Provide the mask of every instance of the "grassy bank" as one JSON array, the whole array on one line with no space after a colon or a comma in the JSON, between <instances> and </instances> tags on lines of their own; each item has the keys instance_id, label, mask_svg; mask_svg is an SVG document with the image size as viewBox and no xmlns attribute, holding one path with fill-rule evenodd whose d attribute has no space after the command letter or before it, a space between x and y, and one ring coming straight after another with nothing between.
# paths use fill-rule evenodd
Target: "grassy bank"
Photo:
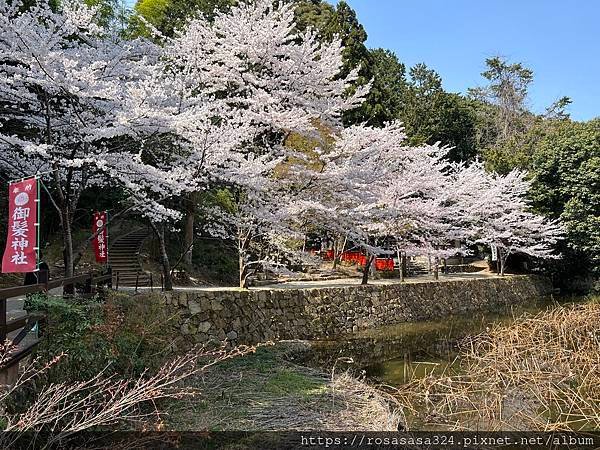
<instances>
[{"instance_id":1,"label":"grassy bank","mask_svg":"<svg viewBox=\"0 0 600 450\"><path fill-rule=\"evenodd\" d=\"M396 394L410 415L413 428L492 430L600 430L600 299L596 298L582 304L556 307L536 315L525 315L508 324L497 325L490 330L464 341L457 361L441 373L414 380L399 389Z\"/></svg>"},{"instance_id":2,"label":"grassy bank","mask_svg":"<svg viewBox=\"0 0 600 450\"><path fill-rule=\"evenodd\" d=\"M183 395L141 405L141 412L153 411L142 423L123 422L118 427L190 431L219 430L262 430L395 431L400 423L410 429L533 430L575 430L600 429L600 298L582 304L558 306L538 314L527 314L507 323L503 322L463 342L457 361L443 371L414 380L387 394L346 373L306 367L298 363L303 353L310 350L302 342L259 346L255 353L224 359L199 371L193 369L180 387L193 389L193 395ZM157 302L143 302L140 297L113 294L105 301L66 301L56 298L32 297L28 303L30 308L45 312L48 318L43 330L48 336L38 348L39 363L61 356L60 362L52 366L38 384L14 397L7 411L15 416L27 409L40 394L40 388L51 383L74 383L92 378L99 373L132 387L138 379L147 380L175 355L177 340L173 325L178 322Z\"/></svg>"},{"instance_id":3,"label":"grassy bank","mask_svg":"<svg viewBox=\"0 0 600 450\"><path fill-rule=\"evenodd\" d=\"M118 429L162 429L188 431L219 430L396 430L400 419L397 413L399 405L393 398L344 373L333 374L300 365L293 361L308 348L300 343L280 343L276 345L259 346L255 352L224 359L212 364L217 358L210 354L197 360L196 370L186 367L193 374L177 384L176 390L186 394L139 405L143 420L120 420ZM102 379L112 378L115 382L135 386L140 379L145 382L155 376L165 364L176 357L180 337L174 331L174 319L159 302L128 295L111 293L107 299L64 300L56 297L34 296L27 301L28 309L44 313L47 317L43 330L45 337L35 353L39 358L36 368L43 368L48 360L61 359L46 370L35 385L27 386L11 397L9 412L15 416L27 411L41 394L40 389L51 384L63 383L67 386L93 379L100 373Z\"/></svg>"},{"instance_id":4,"label":"grassy bank","mask_svg":"<svg viewBox=\"0 0 600 450\"><path fill-rule=\"evenodd\" d=\"M333 430L397 431L400 419L398 405L396 401L346 373L332 374L298 365L291 361L289 350L278 346L258 347L257 353L221 363L211 368L200 376L188 381L188 385L198 389L198 395L171 403L165 418L166 429L177 430Z\"/></svg>"}]
</instances>

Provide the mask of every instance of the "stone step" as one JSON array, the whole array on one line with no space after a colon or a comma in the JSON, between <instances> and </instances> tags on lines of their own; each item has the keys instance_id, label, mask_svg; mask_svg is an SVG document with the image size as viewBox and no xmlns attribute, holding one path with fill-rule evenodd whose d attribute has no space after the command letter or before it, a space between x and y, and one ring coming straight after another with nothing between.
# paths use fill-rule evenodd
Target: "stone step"
<instances>
[{"instance_id":1,"label":"stone step","mask_svg":"<svg viewBox=\"0 0 600 450\"><path fill-rule=\"evenodd\" d=\"M123 278L119 277L119 284L135 284L136 279L135 277L131 277ZM150 281L150 277L143 277L145 278L140 277L138 280L138 284L148 284ZM115 281L116 283L116 278Z\"/></svg>"},{"instance_id":2,"label":"stone step","mask_svg":"<svg viewBox=\"0 0 600 450\"><path fill-rule=\"evenodd\" d=\"M116 270L118 271L112 270L115 275L115 277L117 273L120 277L132 276L135 277L139 272L140 276L145 276L143 271L138 270L140 269L134 268L128 268L130 269Z\"/></svg>"},{"instance_id":3,"label":"stone step","mask_svg":"<svg viewBox=\"0 0 600 450\"><path fill-rule=\"evenodd\" d=\"M118 238L113 242L131 243L138 242L144 239L149 235L146 234L142 234L138 235L134 235L136 236L129 235L122 238Z\"/></svg>"},{"instance_id":4,"label":"stone step","mask_svg":"<svg viewBox=\"0 0 600 450\"><path fill-rule=\"evenodd\" d=\"M109 254L113 271L115 284L118 275L120 286L136 286L136 280L138 286L150 286L150 277L142 269L139 258L139 253L145 239L149 236L149 232L144 229L142 230L137 230L131 233L118 238L112 243Z\"/></svg>"},{"instance_id":5,"label":"stone step","mask_svg":"<svg viewBox=\"0 0 600 450\"><path fill-rule=\"evenodd\" d=\"M132 283L130 284L135 284L136 278L135 276L131 277L121 277L120 275L119 280L119 284L127 284ZM141 277L138 280L138 284L148 284L150 281L150 277L146 276L146 277L139 276ZM116 279L115 277L115 281L116 283Z\"/></svg>"},{"instance_id":6,"label":"stone step","mask_svg":"<svg viewBox=\"0 0 600 450\"><path fill-rule=\"evenodd\" d=\"M119 278L119 285L127 285L132 284L130 285L135 285L136 281L135 277L131 278ZM138 285L146 284L150 284L150 279L151 278L148 277L144 278L139 278L138 283ZM114 282L115 284L116 282L116 278Z\"/></svg>"}]
</instances>

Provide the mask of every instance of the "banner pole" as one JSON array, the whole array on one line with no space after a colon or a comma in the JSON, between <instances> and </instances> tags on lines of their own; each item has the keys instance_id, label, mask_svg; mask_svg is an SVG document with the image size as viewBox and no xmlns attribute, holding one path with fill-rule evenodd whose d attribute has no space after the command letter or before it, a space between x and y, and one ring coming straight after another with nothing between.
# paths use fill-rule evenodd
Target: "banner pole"
<instances>
[{"instance_id":1,"label":"banner pole","mask_svg":"<svg viewBox=\"0 0 600 450\"><path fill-rule=\"evenodd\" d=\"M109 238L110 240L109 233L109 226L108 228L109 220L109 212L107 209L105 212L105 220L106 240L106 261L105 266L107 269L110 265L109 244Z\"/></svg>"},{"instance_id":2,"label":"banner pole","mask_svg":"<svg viewBox=\"0 0 600 450\"><path fill-rule=\"evenodd\" d=\"M36 254L37 258L37 262L36 266L38 272L39 271L40 263L41 231L40 233L41 227L41 188L40 190L41 177L38 175L35 176L36 180L37 200L36 198L37 206L36 231L37 231L37 250Z\"/></svg>"},{"instance_id":3,"label":"banner pole","mask_svg":"<svg viewBox=\"0 0 600 450\"><path fill-rule=\"evenodd\" d=\"M38 173L24 177L11 180L7 183L11 184L21 182L28 179L36 177L37 178L57 171L60 169L56 169L48 171L39 173Z\"/></svg>"}]
</instances>

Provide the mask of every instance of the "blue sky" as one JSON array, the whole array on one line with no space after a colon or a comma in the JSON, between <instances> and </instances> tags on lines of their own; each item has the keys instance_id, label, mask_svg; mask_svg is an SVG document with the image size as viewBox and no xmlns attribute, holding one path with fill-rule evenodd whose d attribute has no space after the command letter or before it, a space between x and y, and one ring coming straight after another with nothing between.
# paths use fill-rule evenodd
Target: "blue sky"
<instances>
[{"instance_id":1,"label":"blue sky","mask_svg":"<svg viewBox=\"0 0 600 450\"><path fill-rule=\"evenodd\" d=\"M530 91L530 108L536 112L541 112L557 98L564 95L571 97L573 102L569 110L575 120L587 120L600 115L600 1L595 0L346 0L355 10L369 37L367 45L372 48L383 47L394 51L402 62L409 66L423 61L442 76L445 89L452 92L465 92L467 88L483 84L481 74L486 56L501 55L512 61L523 63L534 71L534 82Z\"/></svg>"}]
</instances>

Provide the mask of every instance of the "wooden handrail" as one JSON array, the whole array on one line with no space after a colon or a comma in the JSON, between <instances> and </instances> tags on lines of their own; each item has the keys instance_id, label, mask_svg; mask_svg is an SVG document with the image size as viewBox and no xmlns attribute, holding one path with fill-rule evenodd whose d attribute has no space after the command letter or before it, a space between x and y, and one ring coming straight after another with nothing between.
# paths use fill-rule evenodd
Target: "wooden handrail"
<instances>
[{"instance_id":1,"label":"wooden handrail","mask_svg":"<svg viewBox=\"0 0 600 450\"><path fill-rule=\"evenodd\" d=\"M0 289L0 300L16 297L32 293L42 292L67 285L83 283L91 279L97 284L112 280L112 272L98 272L100 273L84 274L78 275L71 277L60 278L51 280L47 283L13 287Z\"/></svg>"},{"instance_id":2,"label":"wooden handrail","mask_svg":"<svg viewBox=\"0 0 600 450\"><path fill-rule=\"evenodd\" d=\"M17 344L21 341L36 323L44 319L43 315L28 315L7 321L7 300L12 298L34 293L45 292L49 290L64 286L84 283L88 284L87 289L93 292L94 286L108 282L112 282L112 272L109 268L107 272L92 272L85 274L51 280L47 280L47 271L44 278L40 275L41 279L48 282L31 285L20 286L0 289L0 343L5 343L8 333L21 329L21 331L15 338ZM0 368L2 370L12 366L28 355L39 342L38 339L10 355L10 357Z\"/></svg>"}]
</instances>

